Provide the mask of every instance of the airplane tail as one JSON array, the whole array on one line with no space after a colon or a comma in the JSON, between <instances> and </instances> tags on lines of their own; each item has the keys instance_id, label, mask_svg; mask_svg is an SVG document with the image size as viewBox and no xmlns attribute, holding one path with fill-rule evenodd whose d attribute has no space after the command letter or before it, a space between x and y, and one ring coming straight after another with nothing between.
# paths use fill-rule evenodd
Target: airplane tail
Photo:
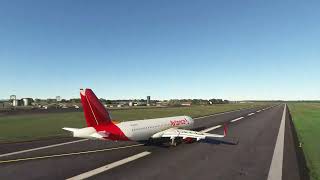
<instances>
[{"instance_id":1,"label":"airplane tail","mask_svg":"<svg viewBox=\"0 0 320 180\"><path fill-rule=\"evenodd\" d=\"M91 89L84 89L86 90L80 89L81 102L83 107L84 114L86 121L88 127L92 127L98 125L106 124L111 123L111 119L109 114L108 112L103 105L96 96Z\"/></svg>"}]
</instances>

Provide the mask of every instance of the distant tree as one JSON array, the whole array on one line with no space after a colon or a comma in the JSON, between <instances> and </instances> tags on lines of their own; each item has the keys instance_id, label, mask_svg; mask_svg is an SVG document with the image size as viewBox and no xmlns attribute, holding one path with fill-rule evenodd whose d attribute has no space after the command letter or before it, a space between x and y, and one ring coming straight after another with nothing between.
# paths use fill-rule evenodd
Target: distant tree
<instances>
[{"instance_id":1,"label":"distant tree","mask_svg":"<svg viewBox=\"0 0 320 180\"><path fill-rule=\"evenodd\" d=\"M217 103L220 104L224 103L223 102L223 100L221 99L217 99Z\"/></svg>"},{"instance_id":2,"label":"distant tree","mask_svg":"<svg viewBox=\"0 0 320 180\"><path fill-rule=\"evenodd\" d=\"M100 98L100 101L105 104L107 100L103 98Z\"/></svg>"},{"instance_id":3,"label":"distant tree","mask_svg":"<svg viewBox=\"0 0 320 180\"><path fill-rule=\"evenodd\" d=\"M56 99L47 99L46 101L48 104L53 103L57 102L56 101Z\"/></svg>"},{"instance_id":4,"label":"distant tree","mask_svg":"<svg viewBox=\"0 0 320 180\"><path fill-rule=\"evenodd\" d=\"M173 106L180 106L181 104L180 100L174 99L172 99L168 101L168 105Z\"/></svg>"},{"instance_id":5,"label":"distant tree","mask_svg":"<svg viewBox=\"0 0 320 180\"><path fill-rule=\"evenodd\" d=\"M229 101L228 100L216 99L213 98L213 99L208 100L213 103L211 104L218 104L229 103Z\"/></svg>"},{"instance_id":6,"label":"distant tree","mask_svg":"<svg viewBox=\"0 0 320 180\"><path fill-rule=\"evenodd\" d=\"M80 103L81 102L80 98L73 98L75 99L70 99L70 102L75 103Z\"/></svg>"},{"instance_id":7,"label":"distant tree","mask_svg":"<svg viewBox=\"0 0 320 180\"><path fill-rule=\"evenodd\" d=\"M213 103L211 104L216 104L217 102L217 100L213 98L213 99L208 100L211 102Z\"/></svg>"},{"instance_id":8,"label":"distant tree","mask_svg":"<svg viewBox=\"0 0 320 180\"><path fill-rule=\"evenodd\" d=\"M198 99L194 99L190 102L192 102L192 104L196 105L200 103L200 100Z\"/></svg>"}]
</instances>

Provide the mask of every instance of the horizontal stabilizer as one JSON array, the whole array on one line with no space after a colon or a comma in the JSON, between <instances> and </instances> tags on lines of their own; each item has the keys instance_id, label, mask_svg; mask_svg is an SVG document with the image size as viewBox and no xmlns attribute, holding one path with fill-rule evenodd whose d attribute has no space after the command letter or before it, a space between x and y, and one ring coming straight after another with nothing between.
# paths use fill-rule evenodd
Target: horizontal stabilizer
<instances>
[{"instance_id":1,"label":"horizontal stabilizer","mask_svg":"<svg viewBox=\"0 0 320 180\"><path fill-rule=\"evenodd\" d=\"M74 132L80 129L75 128L71 128L66 127L62 128L62 129L67 131Z\"/></svg>"}]
</instances>

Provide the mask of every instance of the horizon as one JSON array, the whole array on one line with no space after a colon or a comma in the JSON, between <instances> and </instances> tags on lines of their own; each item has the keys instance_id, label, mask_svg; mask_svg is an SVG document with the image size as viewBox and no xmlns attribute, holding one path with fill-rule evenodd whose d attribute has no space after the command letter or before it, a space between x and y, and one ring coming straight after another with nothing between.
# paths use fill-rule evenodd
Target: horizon
<instances>
[{"instance_id":1,"label":"horizon","mask_svg":"<svg viewBox=\"0 0 320 180\"><path fill-rule=\"evenodd\" d=\"M59 1L34 1L22 2L10 1L0 2L0 57L2 64L2 75L0 79L4 86L0 90L0 99L7 99L13 94L22 97L52 98L59 96L64 99L79 98L79 87L91 87L98 97L111 100L132 98L143 99L148 95L155 99L162 100L190 98L195 99L205 99L216 98L234 101L269 101L273 100L296 101L320 101L319 69L320 65L319 57L320 27L318 21L320 13L317 9L320 3L316 1L307 3L300 2L256 1L252 2L246 1L203 1L199 2L187 1L125 1L109 2L101 1L89 3L82 1Z\"/></svg>"},{"instance_id":2,"label":"horizon","mask_svg":"<svg viewBox=\"0 0 320 180\"><path fill-rule=\"evenodd\" d=\"M286 100L274 99L270 100L256 99L249 99L239 100L225 99L217 97L207 98L209 99L194 98L190 98L172 99L152 99L152 97L151 96L151 101L161 101L180 100L195 100L193 99L202 100L207 100L216 99L227 100L233 102L247 102L245 101L251 102L249 101L256 102L264 102L262 101L269 102L320 102L320 100L315 100L317 99L311 100ZM138 98L120 99L110 99L103 97L97 97L100 99L115 101L132 101L145 100L148 98ZM55 97L42 98L34 97L18 97L15 99L32 98L33 100L37 99L44 100L53 99L53 100L57 98ZM76 98L77 97L71 98L65 98L61 97L60 96L61 100L65 100L69 101L73 99L81 99L80 97ZM7 98L8 99L4 98L2 99L0 99L0 101L8 101L11 99Z\"/></svg>"}]
</instances>

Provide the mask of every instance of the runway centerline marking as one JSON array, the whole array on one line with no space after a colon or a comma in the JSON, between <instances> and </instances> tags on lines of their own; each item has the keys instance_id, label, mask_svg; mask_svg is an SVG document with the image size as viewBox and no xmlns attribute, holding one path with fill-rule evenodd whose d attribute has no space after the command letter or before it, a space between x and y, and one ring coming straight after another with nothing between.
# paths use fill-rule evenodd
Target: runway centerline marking
<instances>
[{"instance_id":1,"label":"runway centerline marking","mask_svg":"<svg viewBox=\"0 0 320 180\"><path fill-rule=\"evenodd\" d=\"M16 162L32 160L43 159L58 157L70 156L74 155L87 154L91 153L102 152L114 150L124 149L128 148L141 146L145 144L135 144L133 145L123 146L111 148L100 149L96 150L83 151L70 153L57 154L51 155L42 156L32 157L23 158L17 159L13 159L0 161L0 164L7 163Z\"/></svg>"},{"instance_id":2,"label":"runway centerline marking","mask_svg":"<svg viewBox=\"0 0 320 180\"><path fill-rule=\"evenodd\" d=\"M69 144L71 144L79 142L87 141L89 139L82 139L80 140L79 140L67 142L56 144L44 146L36 148L29 149L25 150L17 151L18 152L14 152L2 154L1 153L0 157L4 157L18 154L34 151L50 148L55 147L61 146Z\"/></svg>"},{"instance_id":3,"label":"runway centerline marking","mask_svg":"<svg viewBox=\"0 0 320 180\"><path fill-rule=\"evenodd\" d=\"M246 116L251 116L255 114L256 113L251 113Z\"/></svg>"},{"instance_id":4,"label":"runway centerline marking","mask_svg":"<svg viewBox=\"0 0 320 180\"><path fill-rule=\"evenodd\" d=\"M244 118L245 117L241 117L234 119L229 122L235 122L240 120Z\"/></svg>"},{"instance_id":5,"label":"runway centerline marking","mask_svg":"<svg viewBox=\"0 0 320 180\"><path fill-rule=\"evenodd\" d=\"M205 133L213 130L219 128L223 126L221 125L216 125L218 126L214 126L210 128L200 131L200 132Z\"/></svg>"},{"instance_id":6,"label":"runway centerline marking","mask_svg":"<svg viewBox=\"0 0 320 180\"><path fill-rule=\"evenodd\" d=\"M282 117L280 126L278 134L274 151L271 164L270 167L267 180L281 180L282 178L282 172L283 160L284 142L285 128L286 110L286 103L285 105Z\"/></svg>"},{"instance_id":7,"label":"runway centerline marking","mask_svg":"<svg viewBox=\"0 0 320 180\"><path fill-rule=\"evenodd\" d=\"M140 153L126 158L112 163L106 165L95 169L78 175L67 179L68 180L80 180L88 178L101 173L109 170L122 165L138 159L146 156L152 153L148 151L145 151Z\"/></svg>"},{"instance_id":8,"label":"runway centerline marking","mask_svg":"<svg viewBox=\"0 0 320 180\"><path fill-rule=\"evenodd\" d=\"M197 117L192 119L200 119L208 117L216 116L230 113L239 111L244 110L251 109L253 108L243 108L239 109L231 111L223 112L215 114L214 114L203 116Z\"/></svg>"}]
</instances>

